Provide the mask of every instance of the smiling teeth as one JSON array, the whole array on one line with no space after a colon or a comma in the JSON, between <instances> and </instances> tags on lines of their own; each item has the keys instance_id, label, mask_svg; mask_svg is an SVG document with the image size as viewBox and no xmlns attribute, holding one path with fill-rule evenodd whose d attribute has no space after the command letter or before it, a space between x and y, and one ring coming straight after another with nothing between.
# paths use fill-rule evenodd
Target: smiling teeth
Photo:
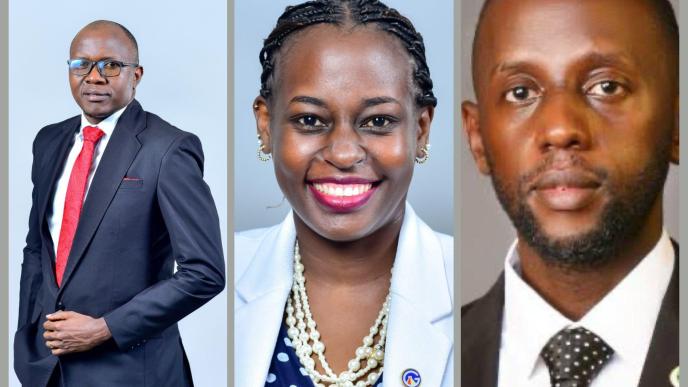
<instances>
[{"instance_id":1,"label":"smiling teeth","mask_svg":"<svg viewBox=\"0 0 688 387\"><path fill-rule=\"evenodd\" d=\"M348 197L362 194L368 191L372 188L372 184L348 184L318 183L314 183L313 185L316 190L324 194L332 196Z\"/></svg>"}]
</instances>

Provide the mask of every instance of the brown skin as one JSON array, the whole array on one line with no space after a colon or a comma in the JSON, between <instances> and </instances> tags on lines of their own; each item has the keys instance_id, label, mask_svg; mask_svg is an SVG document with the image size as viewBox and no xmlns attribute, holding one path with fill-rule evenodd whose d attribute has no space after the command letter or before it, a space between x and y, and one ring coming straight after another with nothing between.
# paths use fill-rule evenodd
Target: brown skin
<instances>
[{"instance_id":1,"label":"brown skin","mask_svg":"<svg viewBox=\"0 0 688 387\"><path fill-rule=\"evenodd\" d=\"M277 64L273 92L269 102L258 96L254 103L258 131L267 153L272 153L278 182L293 209L311 309L326 347L328 362L336 373L348 368L347 363L374 321L388 292L392 266L404 212L404 205L414 166L414 158L422 156L421 147L427 143L433 112L433 107L417 108L413 94L409 58L402 45L393 37L372 27L342 28L329 25L316 25L301 32L284 46ZM359 177L381 181L372 198L356 211L340 214L317 202L308 188L310 179ZM294 101L296 96L307 96L319 101L304 100Z\"/></svg>"},{"instance_id":2,"label":"brown skin","mask_svg":"<svg viewBox=\"0 0 688 387\"><path fill-rule=\"evenodd\" d=\"M69 82L73 97L84 113L89 123L96 124L131 102L135 95L135 90L143 75L143 67L123 67L120 74L115 77L102 77L95 66L87 76L77 76L69 73ZM119 27L105 23L101 23L87 26L78 33L72 42L70 49L70 59L84 58L95 61L103 59L112 59L127 63L136 63L136 53L133 44ZM101 96L95 100L88 95L95 94Z\"/></svg>"},{"instance_id":3,"label":"brown skin","mask_svg":"<svg viewBox=\"0 0 688 387\"><path fill-rule=\"evenodd\" d=\"M103 318L95 318L72 311L60 311L46 316L48 320L43 324L45 331L43 336L46 342L46 346L51 349L53 355L63 355L71 353L87 351L101 344L110 338L111 334Z\"/></svg>"},{"instance_id":4,"label":"brown skin","mask_svg":"<svg viewBox=\"0 0 688 387\"><path fill-rule=\"evenodd\" d=\"M571 208L557 210L536 188L525 195L525 202L544 232L553 240L573 238L598 226L603 209L621 189L637 179L644 167L657 157L658 140L669 144L671 161L678 163L678 93L675 76L676 63L661 28L653 28L653 14L645 1L611 0L554 0L545 2L536 0L504 0L494 2L486 15L479 39L474 77L478 104L466 101L462 106L463 124L473 156L480 171L502 182L512 196L521 178L541 166L546 158L582 161L580 165L564 164L550 168L549 172L583 174L594 168L606 171L606 178L597 178L595 186L583 194L584 198ZM594 267L569 267L551 264L526 243L519 241L518 250L522 265L523 278L554 307L572 320L579 320L629 273L657 242L662 231L662 199L660 194L654 202L637 235L625 241L617 255Z\"/></svg>"},{"instance_id":5,"label":"brown skin","mask_svg":"<svg viewBox=\"0 0 688 387\"><path fill-rule=\"evenodd\" d=\"M123 67L119 76L113 77L102 77L95 66L87 76L75 76L69 72L69 81L73 97L84 113L89 123L96 124L131 102L135 94L135 90L143 74L143 68ZM47 320L44 324L46 346L51 349L53 355L62 355L90 350L112 337L110 331L103 317L96 318L71 311L59 311L46 316ZM120 28L109 23L97 23L83 28L73 39L70 49L70 59L83 58L95 61L108 58L134 64L136 57L135 48ZM87 94L94 93L103 96L96 101L91 100Z\"/></svg>"}]
</instances>

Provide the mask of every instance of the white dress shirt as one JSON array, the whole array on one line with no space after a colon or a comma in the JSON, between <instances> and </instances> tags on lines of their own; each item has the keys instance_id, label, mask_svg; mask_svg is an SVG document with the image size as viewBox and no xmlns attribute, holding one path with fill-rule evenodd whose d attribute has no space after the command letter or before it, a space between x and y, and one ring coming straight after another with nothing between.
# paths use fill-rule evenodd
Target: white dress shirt
<instances>
[{"instance_id":1,"label":"white dress shirt","mask_svg":"<svg viewBox=\"0 0 688 387\"><path fill-rule=\"evenodd\" d=\"M637 386L639 381L663 298L670 282L675 260L674 250L667 232L663 231L662 236L654 247L621 282L577 322L568 319L551 306L520 277L520 262L516 248L517 240L512 245L505 261L505 300L499 364L499 387L537 387L550 386L549 370L539 355L543 347L554 334L566 327L582 326L602 338L615 352L612 358L592 381L591 387Z\"/></svg>"},{"instance_id":2,"label":"white dress shirt","mask_svg":"<svg viewBox=\"0 0 688 387\"><path fill-rule=\"evenodd\" d=\"M47 220L56 255L57 252L67 189L72 169L75 162L83 147L83 131L84 127L89 126L97 127L105 133L100 139L94 150L94 155L87 181L84 196L84 202L88 193L92 179L99 164L101 157L105 150L110 138L119 119L126 108L125 106L97 124L90 124L82 112L80 130L74 134L75 138L74 143L69 153L57 183L52 205L52 214Z\"/></svg>"}]
</instances>

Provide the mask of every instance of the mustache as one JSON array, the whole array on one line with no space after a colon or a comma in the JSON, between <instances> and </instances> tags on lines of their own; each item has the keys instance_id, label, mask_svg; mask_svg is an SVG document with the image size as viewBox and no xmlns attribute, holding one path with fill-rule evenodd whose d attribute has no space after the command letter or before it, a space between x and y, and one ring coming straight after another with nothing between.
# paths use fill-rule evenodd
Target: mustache
<instances>
[{"instance_id":1,"label":"mustache","mask_svg":"<svg viewBox=\"0 0 688 387\"><path fill-rule=\"evenodd\" d=\"M606 180L609 174L606 169L592 165L584 158L579 153L566 151L556 151L547 154L538 164L520 177L519 186L526 192L527 192L539 186L547 186L551 185L556 181L566 180L575 185L593 185ZM568 175L562 172L566 171L577 171ZM558 178L551 175L560 175Z\"/></svg>"}]
</instances>

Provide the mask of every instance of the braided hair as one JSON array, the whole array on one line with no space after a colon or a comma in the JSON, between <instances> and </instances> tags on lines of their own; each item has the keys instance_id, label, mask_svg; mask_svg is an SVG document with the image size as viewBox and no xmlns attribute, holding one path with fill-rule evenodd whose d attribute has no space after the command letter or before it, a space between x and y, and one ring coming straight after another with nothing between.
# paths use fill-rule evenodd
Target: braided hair
<instances>
[{"instance_id":1,"label":"braided hair","mask_svg":"<svg viewBox=\"0 0 688 387\"><path fill-rule=\"evenodd\" d=\"M267 100L271 96L276 58L285 42L293 34L306 28L320 23L333 24L338 26L375 24L380 30L388 32L398 38L404 46L414 62L413 77L417 105L421 107L430 106L436 106L437 100L432 91L433 83L430 77L430 72L426 62L425 48L421 34L416 31L410 20L402 15L396 10L377 0L316 0L307 2L294 6L289 6L278 19L276 27L265 40L259 58L262 67L260 95Z\"/></svg>"}]
</instances>

